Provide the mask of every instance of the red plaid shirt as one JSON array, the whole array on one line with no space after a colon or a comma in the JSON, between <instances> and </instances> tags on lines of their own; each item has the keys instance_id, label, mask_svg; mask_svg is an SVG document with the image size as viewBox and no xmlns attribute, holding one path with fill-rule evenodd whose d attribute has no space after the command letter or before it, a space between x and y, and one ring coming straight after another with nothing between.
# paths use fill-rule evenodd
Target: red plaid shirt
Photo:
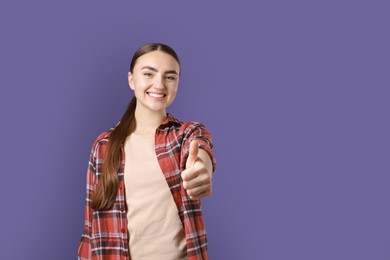
<instances>
[{"instance_id":1,"label":"red plaid shirt","mask_svg":"<svg viewBox=\"0 0 390 260\"><path fill-rule=\"evenodd\" d=\"M201 210L201 201L190 199L182 185L181 173L185 168L190 142L195 138L200 144L199 148L203 149L209 154L212 161L214 173L216 165L212 149L213 145L210 133L202 124L195 122L183 122L175 118L167 112L167 117L156 130L155 139L155 149L158 161L170 189L178 210L185 232L187 256L191 260L208 259L207 242L205 226ZM85 221L84 230L78 247L78 259L113 260L130 260L129 245L129 236L127 227L126 202L124 188L124 151L122 146L122 160L118 171L119 185L115 203L110 210L100 211L93 210L90 206L90 198L102 173L102 165L107 146L109 136L113 128L99 135L92 146L87 174L87 183L86 188L87 192L84 217Z\"/></svg>"}]
</instances>

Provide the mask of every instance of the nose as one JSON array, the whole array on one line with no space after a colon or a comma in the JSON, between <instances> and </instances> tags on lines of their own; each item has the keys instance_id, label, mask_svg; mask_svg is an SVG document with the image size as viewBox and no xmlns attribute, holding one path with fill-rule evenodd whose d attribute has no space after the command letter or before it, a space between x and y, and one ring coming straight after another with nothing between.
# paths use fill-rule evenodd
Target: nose
<instances>
[{"instance_id":1,"label":"nose","mask_svg":"<svg viewBox=\"0 0 390 260\"><path fill-rule=\"evenodd\" d=\"M157 89L163 89L164 87L164 77L162 76L154 78L156 79L154 83L154 87Z\"/></svg>"}]
</instances>

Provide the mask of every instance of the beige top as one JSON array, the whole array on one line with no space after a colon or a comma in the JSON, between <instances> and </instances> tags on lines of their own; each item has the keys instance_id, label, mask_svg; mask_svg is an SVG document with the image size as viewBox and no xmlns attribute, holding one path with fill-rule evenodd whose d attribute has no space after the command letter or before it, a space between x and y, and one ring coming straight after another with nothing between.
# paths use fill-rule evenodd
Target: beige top
<instances>
[{"instance_id":1,"label":"beige top","mask_svg":"<svg viewBox=\"0 0 390 260\"><path fill-rule=\"evenodd\" d=\"M171 192L160 167L155 153L154 140L154 134L146 136L132 134L127 137L124 147L125 154L124 181L125 185L126 201L128 209L127 213L129 236L130 236L129 243L131 258L137 260L162 260L187 259L186 254L186 245L184 232L182 223L179 217L177 207L173 199Z\"/></svg>"}]
</instances>

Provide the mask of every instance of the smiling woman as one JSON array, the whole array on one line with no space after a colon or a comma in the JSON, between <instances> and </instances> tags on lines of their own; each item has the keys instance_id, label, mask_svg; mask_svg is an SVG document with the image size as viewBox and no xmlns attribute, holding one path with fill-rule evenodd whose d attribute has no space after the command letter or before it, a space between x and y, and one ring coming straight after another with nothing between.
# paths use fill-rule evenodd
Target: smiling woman
<instances>
[{"instance_id":1,"label":"smiling woman","mask_svg":"<svg viewBox=\"0 0 390 260\"><path fill-rule=\"evenodd\" d=\"M92 146L87 176L84 230L79 244L78 253L80 259L208 259L207 240L200 199L211 195L212 177L216 166L211 135L203 124L196 122L183 122L165 111L176 97L180 76L180 61L174 50L167 45L154 43L144 45L136 51L131 62L128 77L129 86L134 92L134 96L120 121L112 128L100 134Z\"/></svg>"}]
</instances>

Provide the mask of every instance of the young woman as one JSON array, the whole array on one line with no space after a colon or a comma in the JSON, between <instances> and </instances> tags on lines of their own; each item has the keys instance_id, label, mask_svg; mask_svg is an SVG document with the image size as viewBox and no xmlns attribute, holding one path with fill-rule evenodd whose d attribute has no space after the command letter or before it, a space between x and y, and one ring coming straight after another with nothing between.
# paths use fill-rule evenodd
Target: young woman
<instances>
[{"instance_id":1,"label":"young woman","mask_svg":"<svg viewBox=\"0 0 390 260\"><path fill-rule=\"evenodd\" d=\"M206 231L201 210L201 199L211 194L212 175L216 167L211 136L209 132L203 124L196 122L182 122L166 111L167 107L174 101L178 87L181 72L179 58L173 49L163 44L146 44L136 51L132 59L128 76L129 87L134 91L134 95L126 111L116 126L98 136L92 147L87 175L87 195L85 209L85 224L78 250L78 259L128 259L139 260L208 259Z\"/></svg>"}]
</instances>

